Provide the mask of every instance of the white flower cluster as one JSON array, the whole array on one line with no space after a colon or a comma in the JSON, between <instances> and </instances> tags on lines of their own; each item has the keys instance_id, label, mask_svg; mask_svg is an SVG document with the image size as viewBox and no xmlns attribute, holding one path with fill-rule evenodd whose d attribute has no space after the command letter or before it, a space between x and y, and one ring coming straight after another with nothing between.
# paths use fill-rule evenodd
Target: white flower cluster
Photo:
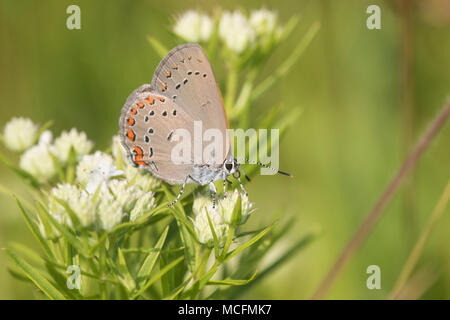
<instances>
[{"instance_id":1,"label":"white flower cluster","mask_svg":"<svg viewBox=\"0 0 450 320\"><path fill-rule=\"evenodd\" d=\"M213 21L208 15L197 12L193 10L189 10L179 17L177 20L173 30L177 35L185 40L190 42L194 42L207 41L210 37L213 31Z\"/></svg>"},{"instance_id":2,"label":"white flower cluster","mask_svg":"<svg viewBox=\"0 0 450 320\"><path fill-rule=\"evenodd\" d=\"M174 33L184 40L192 42L207 42L215 31L214 28L218 23L218 34L220 38L230 50L237 53L241 53L259 41L280 34L282 29L278 23L278 18L275 12L263 8L251 11L249 16L244 15L241 11L236 10L232 12L226 11L221 14L219 21L215 23L212 18L205 14L197 11L190 10L179 16L173 28Z\"/></svg>"},{"instance_id":3,"label":"white flower cluster","mask_svg":"<svg viewBox=\"0 0 450 320\"><path fill-rule=\"evenodd\" d=\"M39 135L39 126L28 119L13 118L5 127L2 139L7 147L16 151L23 151L18 166L42 182L51 182L57 172L58 167L67 165L73 151L75 157L70 161L76 161L75 176L77 184L60 183L50 191L49 202L49 210L56 220L69 226L73 226L68 206L84 227L106 230L110 230L125 220L134 221L155 207L154 191L159 185L159 181L148 172L133 167L128 160L117 136L113 137L112 150L113 156L100 151L90 154L93 145L84 132L79 132L74 128L69 131L64 131L53 141L52 133L48 130L43 132Z\"/></svg>"},{"instance_id":4,"label":"white flower cluster","mask_svg":"<svg viewBox=\"0 0 450 320\"><path fill-rule=\"evenodd\" d=\"M70 151L73 147L76 157L80 157L90 152L93 146L92 142L88 140L85 132L79 132L74 128L69 132L63 131L61 135L53 141L53 136L51 132L47 130L40 134L39 126L33 123L30 119L20 118L14 118L6 124L3 134L3 139L5 146L14 151L23 152L20 159L19 166L41 182L45 182L54 177L57 171L55 160L60 162L61 165L65 165L68 159Z\"/></svg>"},{"instance_id":5,"label":"white flower cluster","mask_svg":"<svg viewBox=\"0 0 450 320\"><path fill-rule=\"evenodd\" d=\"M86 133L82 132L78 132L74 127L69 132L63 131L59 137L55 139L54 145L52 147L52 152L60 161L64 163L68 160L71 149L73 149L78 157L82 156L89 153L93 146L93 142L87 139Z\"/></svg>"},{"instance_id":6,"label":"white flower cluster","mask_svg":"<svg viewBox=\"0 0 450 320\"><path fill-rule=\"evenodd\" d=\"M10 120L6 125L4 129L3 137L5 145L10 149L14 151L23 151L29 148L36 143L39 127L30 120L22 117L17 118L15 117Z\"/></svg>"},{"instance_id":7,"label":"white flower cluster","mask_svg":"<svg viewBox=\"0 0 450 320\"><path fill-rule=\"evenodd\" d=\"M213 246L214 242L213 234L209 222L208 215L220 245L224 245L229 229L230 225L237 225L245 223L250 215L254 210L254 204L249 202L247 196L235 189L233 193L225 198L219 200L218 203L214 206L213 202L207 194L201 194L197 195L193 204L193 211L195 215L194 220L193 218L194 229L198 239L201 243L209 246ZM239 198L240 200L240 208L236 206L239 205ZM237 217L239 221L235 221Z\"/></svg>"},{"instance_id":8,"label":"white flower cluster","mask_svg":"<svg viewBox=\"0 0 450 320\"><path fill-rule=\"evenodd\" d=\"M70 208L76 215L85 227L92 227L105 230L110 230L119 224L128 217L129 221L134 221L141 216L155 207L154 193L149 190L147 184L143 187L127 179L112 179L125 173L116 169L113 157L98 150L96 153L83 156L76 169L76 178L82 188L68 184L61 184L51 190L50 203L49 207L51 214L57 217L58 221L71 225L69 213L59 203L56 199L66 201Z\"/></svg>"}]
</instances>

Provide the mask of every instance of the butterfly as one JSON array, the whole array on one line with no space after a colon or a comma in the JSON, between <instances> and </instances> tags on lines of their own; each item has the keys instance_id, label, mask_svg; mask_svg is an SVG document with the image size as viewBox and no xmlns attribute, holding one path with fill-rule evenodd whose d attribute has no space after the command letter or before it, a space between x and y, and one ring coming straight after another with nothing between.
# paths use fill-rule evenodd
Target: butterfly
<instances>
[{"instance_id":1,"label":"butterfly","mask_svg":"<svg viewBox=\"0 0 450 320\"><path fill-rule=\"evenodd\" d=\"M187 183L196 183L203 186L208 185L212 194L216 195L217 191L214 182L223 179L224 196L226 196L226 185L227 177L232 175L237 179L242 190L246 194L240 178L240 166L237 160L233 155L228 132L229 126L220 90L207 56L198 44L183 44L172 49L161 61L154 74L151 84L144 84L130 94L122 108L119 124L121 142L128 154L128 158L134 166L142 167L150 171L156 177L170 184L182 186L175 200L168 205L172 206L177 202L183 193ZM206 142L195 138L196 123L200 123L204 132L210 129L221 132L221 139L208 160L194 161L196 155L195 144L200 144L201 149L206 148ZM188 160L180 163L173 160L173 151L179 142L179 133L181 129L192 134L190 142L195 145L188 153ZM291 175L274 169L280 174ZM265 167L270 167L258 162L254 162Z\"/></svg>"}]
</instances>

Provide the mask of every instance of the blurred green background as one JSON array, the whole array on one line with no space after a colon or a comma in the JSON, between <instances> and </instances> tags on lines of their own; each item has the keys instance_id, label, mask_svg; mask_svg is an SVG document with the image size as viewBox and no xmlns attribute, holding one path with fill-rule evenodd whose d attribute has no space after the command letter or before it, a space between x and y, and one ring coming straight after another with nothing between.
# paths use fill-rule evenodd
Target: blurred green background
<instances>
[{"instance_id":1,"label":"blurred green background","mask_svg":"<svg viewBox=\"0 0 450 320\"><path fill-rule=\"evenodd\" d=\"M251 198L259 209L252 223L270 223L277 216L283 221L295 216L295 224L288 238L294 239L311 231L321 231L317 239L288 263L252 288L244 298L285 299L305 299L311 296L346 243L402 163L404 156L445 102L450 91L450 0L410 1L350 0L334 1L330 0L248 1L149 1L75 1L0 0L0 128L13 116L26 116L41 124L54 118L54 132L75 127L86 132L100 150L108 146L111 136L117 132L119 112L128 94L143 83L149 83L160 59L147 42L146 36L151 35L170 47L177 45L170 32L170 23L176 15L188 9L201 9L211 13L218 8L251 10L263 6L277 11L282 22L294 15L300 15L300 22L288 41L279 48L266 65L262 77L267 76L292 50L313 22L321 22L321 29L300 60L283 80L257 104L255 112L264 114L281 96L286 110L299 104L304 112L280 145L280 168L294 174L294 180L279 176L259 176L247 187ZM450 125L447 124L430 146L408 180L398 192L367 240L338 277L327 297L342 299L383 299L387 297L413 245L422 231L450 176ZM426 246L417 268L427 276L422 284L423 298L450 298L450 213L448 208ZM11 197L0 194L0 248L15 240L37 248ZM12 278L7 271L8 258L0 251L0 299L34 298L33 288ZM30 198L20 181L4 166L0 166L0 182L14 193ZM381 269L381 290L369 290L366 286L366 267L377 264ZM366 9L371 3L381 6L381 30L368 30ZM81 7L81 30L68 30L66 9L72 3ZM18 157L1 146L0 151L16 162ZM224 79L219 77L219 85L224 86Z\"/></svg>"}]
</instances>

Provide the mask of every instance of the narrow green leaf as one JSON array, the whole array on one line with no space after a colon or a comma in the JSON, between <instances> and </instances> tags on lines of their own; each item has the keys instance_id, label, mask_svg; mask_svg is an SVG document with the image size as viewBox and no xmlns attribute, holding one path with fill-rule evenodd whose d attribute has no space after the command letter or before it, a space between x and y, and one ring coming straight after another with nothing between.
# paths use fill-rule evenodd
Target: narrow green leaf
<instances>
[{"instance_id":1,"label":"narrow green leaf","mask_svg":"<svg viewBox=\"0 0 450 320\"><path fill-rule=\"evenodd\" d=\"M160 41L155 38L151 36L147 36L147 39L148 41L155 51L160 57L160 58L164 58L169 51Z\"/></svg>"},{"instance_id":2,"label":"narrow green leaf","mask_svg":"<svg viewBox=\"0 0 450 320\"><path fill-rule=\"evenodd\" d=\"M3 249L8 255L35 285L50 299L55 300L66 300L65 296L60 292L44 277L38 272L30 265L19 257L9 249Z\"/></svg>"},{"instance_id":3,"label":"narrow green leaf","mask_svg":"<svg viewBox=\"0 0 450 320\"><path fill-rule=\"evenodd\" d=\"M171 212L173 212L176 219L178 227L180 231L180 237L182 241L185 251L186 263L188 267L189 271L193 272L195 270L197 241L195 233L190 223L187 221L186 214L183 207L179 200L175 207L177 208L172 208ZM168 199L174 198L175 196L172 191L168 188L166 184L162 184L163 190ZM180 210L180 214L177 214L176 209Z\"/></svg>"},{"instance_id":4,"label":"narrow green leaf","mask_svg":"<svg viewBox=\"0 0 450 320\"><path fill-rule=\"evenodd\" d=\"M72 224L75 228L76 230L80 230L82 227L81 221L79 219L77 215L68 204L67 201L54 197L55 200L65 209L69 216L71 220Z\"/></svg>"},{"instance_id":5,"label":"narrow green leaf","mask_svg":"<svg viewBox=\"0 0 450 320\"><path fill-rule=\"evenodd\" d=\"M252 93L252 101L255 101L257 99L277 82L281 78L290 70L295 63L300 57L316 35L320 28L320 23L314 23L307 32L303 38L295 48L292 53L285 61L272 75L268 77L255 88Z\"/></svg>"},{"instance_id":6,"label":"narrow green leaf","mask_svg":"<svg viewBox=\"0 0 450 320\"><path fill-rule=\"evenodd\" d=\"M217 280L211 280L207 282L207 285L223 285L238 286L245 285L253 281L258 273L257 269L252 276L247 280L237 280L233 279Z\"/></svg>"},{"instance_id":7,"label":"narrow green leaf","mask_svg":"<svg viewBox=\"0 0 450 320\"><path fill-rule=\"evenodd\" d=\"M33 250L26 246L20 243L15 242L11 242L11 247L17 252L23 256L29 261L33 264L40 267L44 267L45 261L41 256Z\"/></svg>"},{"instance_id":8,"label":"narrow green leaf","mask_svg":"<svg viewBox=\"0 0 450 320\"><path fill-rule=\"evenodd\" d=\"M275 224L271 224L273 225L269 226L252 238L246 242L242 244L226 255L224 262L226 262L233 258L235 256L249 247L259 240L265 235L273 228Z\"/></svg>"},{"instance_id":9,"label":"narrow green leaf","mask_svg":"<svg viewBox=\"0 0 450 320\"><path fill-rule=\"evenodd\" d=\"M220 251L219 253L220 248L220 244L218 239L213 225L209 215L208 211L206 210L207 217L210 229L213 236L214 244L215 256L217 260L220 256Z\"/></svg>"},{"instance_id":10,"label":"narrow green leaf","mask_svg":"<svg viewBox=\"0 0 450 320\"><path fill-rule=\"evenodd\" d=\"M120 281L128 291L129 292L135 288L135 284L134 280L129 271L125 257L121 249L119 247L118 252L118 262L117 269Z\"/></svg>"},{"instance_id":11,"label":"narrow green leaf","mask_svg":"<svg viewBox=\"0 0 450 320\"><path fill-rule=\"evenodd\" d=\"M316 235L312 233L302 237L297 241L287 250L274 262L263 270L258 278L258 280L260 280L269 273L271 272L291 258L299 251L305 247L309 244L315 239Z\"/></svg>"},{"instance_id":12,"label":"narrow green leaf","mask_svg":"<svg viewBox=\"0 0 450 320\"><path fill-rule=\"evenodd\" d=\"M7 267L7 269L10 275L17 280L26 282L31 283L33 282L24 274L24 272L15 265L12 266L14 267Z\"/></svg>"},{"instance_id":13,"label":"narrow green leaf","mask_svg":"<svg viewBox=\"0 0 450 320\"><path fill-rule=\"evenodd\" d=\"M60 224L45 208L39 201L36 205L41 208L43 213L45 214L47 218L68 242L81 253L85 253L85 249L82 244L69 229L65 226Z\"/></svg>"},{"instance_id":14,"label":"narrow green leaf","mask_svg":"<svg viewBox=\"0 0 450 320\"><path fill-rule=\"evenodd\" d=\"M34 236L38 241L38 242L46 255L51 261L56 261L56 259L54 255L47 242L41 234L41 233L38 227L22 206L20 201L16 198L16 201L28 227Z\"/></svg>"},{"instance_id":15,"label":"narrow green leaf","mask_svg":"<svg viewBox=\"0 0 450 320\"><path fill-rule=\"evenodd\" d=\"M145 285L145 281L149 278L152 271L162 248L164 244L166 237L168 233L169 227L166 227L162 234L158 240L154 248L156 251L149 253L145 259L138 273L136 278L139 289Z\"/></svg>"},{"instance_id":16,"label":"narrow green leaf","mask_svg":"<svg viewBox=\"0 0 450 320\"><path fill-rule=\"evenodd\" d=\"M141 295L155 282L168 272L178 264L182 261L184 260L184 256L182 256L168 264L153 276L140 291L133 296L133 299L135 299Z\"/></svg>"}]
</instances>

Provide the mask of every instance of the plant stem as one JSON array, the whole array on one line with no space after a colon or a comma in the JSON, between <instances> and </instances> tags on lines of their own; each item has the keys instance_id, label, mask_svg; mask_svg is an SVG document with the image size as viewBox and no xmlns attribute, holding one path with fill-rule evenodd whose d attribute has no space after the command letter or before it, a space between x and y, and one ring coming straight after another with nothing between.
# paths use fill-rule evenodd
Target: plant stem
<instances>
[{"instance_id":1,"label":"plant stem","mask_svg":"<svg viewBox=\"0 0 450 320\"><path fill-rule=\"evenodd\" d=\"M276 71L257 86L253 90L251 98L252 102L257 99L271 87L281 78L288 73L291 69L295 62L297 61L314 38L320 28L320 23L316 22L310 28L307 33L293 51L292 53Z\"/></svg>"},{"instance_id":2,"label":"plant stem","mask_svg":"<svg viewBox=\"0 0 450 320\"><path fill-rule=\"evenodd\" d=\"M450 180L449 180L425 228L410 254L398 278L390 295L389 299L396 299L398 295L411 275L423 251L426 242L432 230L442 215L447 205L450 198Z\"/></svg>"},{"instance_id":3,"label":"plant stem","mask_svg":"<svg viewBox=\"0 0 450 320\"><path fill-rule=\"evenodd\" d=\"M368 214L363 222L354 234L333 265L313 296L312 299L321 299L325 296L333 282L346 263L360 246L367 237L387 205L390 201L407 174L416 164L426 147L430 144L434 137L447 120L450 113L450 101L440 112L414 149L406 159L394 178L384 191L374 206Z\"/></svg>"}]
</instances>

